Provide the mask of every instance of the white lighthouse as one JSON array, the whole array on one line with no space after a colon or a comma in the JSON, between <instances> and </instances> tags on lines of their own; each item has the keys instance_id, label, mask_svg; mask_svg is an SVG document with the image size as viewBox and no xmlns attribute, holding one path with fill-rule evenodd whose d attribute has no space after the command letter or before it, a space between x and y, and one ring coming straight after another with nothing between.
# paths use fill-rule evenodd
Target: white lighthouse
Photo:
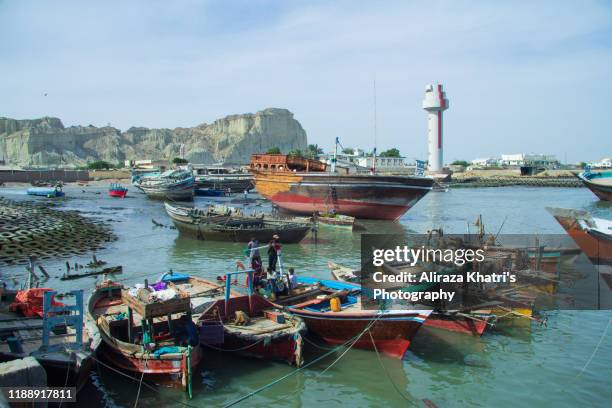
<instances>
[{"instance_id":1,"label":"white lighthouse","mask_svg":"<svg viewBox=\"0 0 612 408\"><path fill-rule=\"evenodd\" d=\"M428 113L428 170L432 173L440 173L443 169L443 111L448 109L449 103L444 92L441 84L434 85L427 85L423 102L423 107Z\"/></svg>"}]
</instances>

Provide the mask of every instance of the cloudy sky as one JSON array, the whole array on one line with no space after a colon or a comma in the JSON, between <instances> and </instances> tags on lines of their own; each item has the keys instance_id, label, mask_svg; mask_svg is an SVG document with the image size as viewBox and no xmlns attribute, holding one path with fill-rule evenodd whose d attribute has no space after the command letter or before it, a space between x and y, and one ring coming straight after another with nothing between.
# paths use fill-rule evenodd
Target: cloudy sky
<instances>
[{"instance_id":1,"label":"cloudy sky","mask_svg":"<svg viewBox=\"0 0 612 408\"><path fill-rule=\"evenodd\" d=\"M52 1L0 0L0 117L33 118L46 115L60 117L66 125L111 124L124 130L130 126L165 127L192 126L234 113L254 112L269 107L289 108L306 129L309 141L330 149L337 135L345 146L371 148L374 144L374 80L377 88L377 144L379 150L397 146L406 157L426 157L426 117L421 105L425 84L442 82L451 103L445 118L445 161L517 152L547 152L572 162L612 156L612 3L604 1L479 1L365 1L185 1Z\"/></svg>"}]
</instances>

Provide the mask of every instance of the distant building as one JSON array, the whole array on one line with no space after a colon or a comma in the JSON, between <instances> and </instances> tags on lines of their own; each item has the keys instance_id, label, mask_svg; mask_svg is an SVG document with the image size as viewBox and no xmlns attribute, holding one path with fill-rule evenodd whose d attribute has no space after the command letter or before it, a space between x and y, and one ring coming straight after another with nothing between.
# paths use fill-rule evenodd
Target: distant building
<instances>
[{"instance_id":1,"label":"distant building","mask_svg":"<svg viewBox=\"0 0 612 408\"><path fill-rule=\"evenodd\" d=\"M612 158L603 158L601 161L597 162L589 163L589 165L593 168L612 168Z\"/></svg>"},{"instance_id":2,"label":"distant building","mask_svg":"<svg viewBox=\"0 0 612 408\"><path fill-rule=\"evenodd\" d=\"M539 154L531 154L519 153L517 154L502 154L499 164L505 166L528 166L550 168L558 168L559 163L555 155Z\"/></svg>"},{"instance_id":3,"label":"distant building","mask_svg":"<svg viewBox=\"0 0 612 408\"><path fill-rule=\"evenodd\" d=\"M124 160L125 167L144 170L154 170L165 169L170 167L170 163L165 160L154 160L149 159L145 160Z\"/></svg>"},{"instance_id":4,"label":"distant building","mask_svg":"<svg viewBox=\"0 0 612 408\"><path fill-rule=\"evenodd\" d=\"M499 162L500 160L496 158L478 158L471 161L471 167L495 167L499 166Z\"/></svg>"}]
</instances>

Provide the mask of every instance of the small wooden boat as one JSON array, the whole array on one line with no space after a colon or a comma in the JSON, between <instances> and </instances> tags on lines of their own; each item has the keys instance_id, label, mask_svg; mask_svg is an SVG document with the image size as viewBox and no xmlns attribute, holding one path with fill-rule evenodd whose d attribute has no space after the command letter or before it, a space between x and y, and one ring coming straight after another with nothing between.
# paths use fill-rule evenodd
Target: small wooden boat
<instances>
[{"instance_id":1,"label":"small wooden boat","mask_svg":"<svg viewBox=\"0 0 612 408\"><path fill-rule=\"evenodd\" d=\"M326 226L344 228L351 230L353 229L355 222L355 218L350 216L338 214L324 213L322 214L318 214L314 217L316 222L322 226Z\"/></svg>"},{"instance_id":2,"label":"small wooden boat","mask_svg":"<svg viewBox=\"0 0 612 408\"><path fill-rule=\"evenodd\" d=\"M108 191L108 195L112 197L124 198L127 195L128 189L117 183L111 183L111 184Z\"/></svg>"},{"instance_id":3,"label":"small wooden boat","mask_svg":"<svg viewBox=\"0 0 612 408\"><path fill-rule=\"evenodd\" d=\"M65 195L60 186L54 187L33 187L28 189L27 192L28 195L40 196L50 198L57 197L61 197Z\"/></svg>"},{"instance_id":4,"label":"small wooden boat","mask_svg":"<svg viewBox=\"0 0 612 408\"><path fill-rule=\"evenodd\" d=\"M334 280L345 282L355 283L359 283L361 276L361 271L357 270L335 263L331 261L328 261L328 266L330 270L332 276Z\"/></svg>"},{"instance_id":5,"label":"small wooden boat","mask_svg":"<svg viewBox=\"0 0 612 408\"><path fill-rule=\"evenodd\" d=\"M193 367L197 366L201 358L201 352L197 330L191 318L190 296L179 289L168 284L174 293L173 297L162 297L162 293L144 288L128 289L108 281L95 289L88 302L88 316L97 326L102 343L99 353L111 364L118 368L134 373L151 375L173 384L179 384L187 390L191 390L191 376Z\"/></svg>"},{"instance_id":6,"label":"small wooden boat","mask_svg":"<svg viewBox=\"0 0 612 408\"><path fill-rule=\"evenodd\" d=\"M336 281L304 277L298 277L299 287L291 291L290 295L280 297L274 302L294 315L302 318L305 322L309 331L331 344L343 344L349 342L355 347L371 350L375 349L391 357L402 358L409 347L414 336L431 313L431 310L411 310L401 309L369 310L362 308L360 295L361 287L355 284ZM340 311L332 311L332 298L339 299Z\"/></svg>"},{"instance_id":7,"label":"small wooden boat","mask_svg":"<svg viewBox=\"0 0 612 408\"><path fill-rule=\"evenodd\" d=\"M585 211L555 208L546 208L565 230L578 246L593 263L597 265L612 265L612 221L604 219L592 217L589 213Z\"/></svg>"},{"instance_id":8,"label":"small wooden boat","mask_svg":"<svg viewBox=\"0 0 612 408\"><path fill-rule=\"evenodd\" d=\"M178 207L165 203L166 211L181 234L204 240L246 242L250 241L253 237L261 242L266 242L274 235L278 235L282 243L298 243L311 231L311 224L305 221L297 220L287 220L273 217L268 215L254 216L245 216L238 210L226 206L227 210L224 214L216 211L214 205L205 210L182 207Z\"/></svg>"},{"instance_id":9,"label":"small wooden boat","mask_svg":"<svg viewBox=\"0 0 612 408\"><path fill-rule=\"evenodd\" d=\"M199 317L200 333L200 338L203 345L215 349L263 359L285 361L299 367L302 363L302 337L306 331L306 325L302 319L280 310L272 303L259 295L233 297L228 300L219 300L212 305ZM246 321L239 322L246 315Z\"/></svg>"},{"instance_id":10,"label":"small wooden boat","mask_svg":"<svg viewBox=\"0 0 612 408\"><path fill-rule=\"evenodd\" d=\"M612 201L612 171L592 172L588 169L576 176L601 200L608 201Z\"/></svg>"},{"instance_id":11,"label":"small wooden boat","mask_svg":"<svg viewBox=\"0 0 612 408\"><path fill-rule=\"evenodd\" d=\"M57 293L47 288L37 288L21 291L0 288L0 363L30 356L36 358L47 372L47 385L55 387L76 387L78 391L85 385L94 362L92 356L99 344L99 340L96 336L97 330L88 325L84 320L83 293L80 289L67 294L74 300L73 304L65 304L56 301Z\"/></svg>"},{"instance_id":12,"label":"small wooden boat","mask_svg":"<svg viewBox=\"0 0 612 408\"><path fill-rule=\"evenodd\" d=\"M173 169L160 174L156 176L146 177L142 177L134 180L136 187L143 191L149 198L156 199L179 201L188 201L193 200L195 179L189 170Z\"/></svg>"},{"instance_id":13,"label":"small wooden boat","mask_svg":"<svg viewBox=\"0 0 612 408\"><path fill-rule=\"evenodd\" d=\"M221 189L207 188L195 188L194 193L197 197L198 196L221 197L226 195L226 191Z\"/></svg>"}]
</instances>

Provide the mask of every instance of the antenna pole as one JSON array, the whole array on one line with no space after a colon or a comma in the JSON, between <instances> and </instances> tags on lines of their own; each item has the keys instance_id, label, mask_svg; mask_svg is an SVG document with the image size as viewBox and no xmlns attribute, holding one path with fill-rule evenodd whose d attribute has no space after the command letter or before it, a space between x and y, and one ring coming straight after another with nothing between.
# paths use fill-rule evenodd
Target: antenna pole
<instances>
[{"instance_id":1,"label":"antenna pole","mask_svg":"<svg viewBox=\"0 0 612 408\"><path fill-rule=\"evenodd\" d=\"M373 165L372 169L374 174L376 171L376 166L377 134L377 116L376 85L376 81L374 78L374 84L373 82L374 88L374 140L373 161Z\"/></svg>"}]
</instances>

